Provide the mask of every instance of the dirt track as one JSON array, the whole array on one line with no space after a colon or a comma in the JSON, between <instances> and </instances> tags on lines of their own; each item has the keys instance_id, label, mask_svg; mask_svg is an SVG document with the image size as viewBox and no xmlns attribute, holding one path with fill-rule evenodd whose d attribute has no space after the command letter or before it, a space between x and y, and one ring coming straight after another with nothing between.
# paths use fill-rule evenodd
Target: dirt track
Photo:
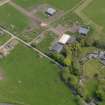
<instances>
[{"instance_id":1,"label":"dirt track","mask_svg":"<svg viewBox=\"0 0 105 105\"><path fill-rule=\"evenodd\" d=\"M19 11L31 19L31 20L40 25L42 21L38 18L32 14L28 11L18 5L11 1L8 3L11 5Z\"/></svg>"},{"instance_id":2,"label":"dirt track","mask_svg":"<svg viewBox=\"0 0 105 105\"><path fill-rule=\"evenodd\" d=\"M11 0L1 0L0 2L0 6L1 6L9 2Z\"/></svg>"}]
</instances>

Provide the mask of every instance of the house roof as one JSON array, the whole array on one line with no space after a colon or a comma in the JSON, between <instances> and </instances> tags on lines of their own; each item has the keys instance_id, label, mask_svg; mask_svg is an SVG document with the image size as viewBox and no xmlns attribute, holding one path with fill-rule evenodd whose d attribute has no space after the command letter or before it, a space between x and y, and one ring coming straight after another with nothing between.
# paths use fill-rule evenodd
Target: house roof
<instances>
[{"instance_id":1,"label":"house roof","mask_svg":"<svg viewBox=\"0 0 105 105\"><path fill-rule=\"evenodd\" d=\"M65 44L70 40L71 36L67 34L63 34L59 41L58 42L62 44Z\"/></svg>"},{"instance_id":2,"label":"house roof","mask_svg":"<svg viewBox=\"0 0 105 105\"><path fill-rule=\"evenodd\" d=\"M89 31L89 29L88 28L80 27L79 32L80 34L84 34L87 35Z\"/></svg>"},{"instance_id":3,"label":"house roof","mask_svg":"<svg viewBox=\"0 0 105 105\"><path fill-rule=\"evenodd\" d=\"M53 46L52 50L59 53L62 51L63 47L63 45L59 43L57 43Z\"/></svg>"}]
</instances>

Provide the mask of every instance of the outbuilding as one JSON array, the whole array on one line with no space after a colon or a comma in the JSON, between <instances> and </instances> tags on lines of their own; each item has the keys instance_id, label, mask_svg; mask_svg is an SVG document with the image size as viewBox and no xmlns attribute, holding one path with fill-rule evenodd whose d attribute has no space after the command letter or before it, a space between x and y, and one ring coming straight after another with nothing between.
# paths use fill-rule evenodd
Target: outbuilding
<instances>
[{"instance_id":1,"label":"outbuilding","mask_svg":"<svg viewBox=\"0 0 105 105\"><path fill-rule=\"evenodd\" d=\"M87 35L90 30L88 29L90 28L80 27L79 32L81 35Z\"/></svg>"},{"instance_id":2,"label":"outbuilding","mask_svg":"<svg viewBox=\"0 0 105 105\"><path fill-rule=\"evenodd\" d=\"M60 38L58 42L64 45L68 43L67 42L71 39L71 36L67 34L63 34L61 38Z\"/></svg>"},{"instance_id":3,"label":"outbuilding","mask_svg":"<svg viewBox=\"0 0 105 105\"><path fill-rule=\"evenodd\" d=\"M49 16L53 16L56 12L57 11L53 8L48 8L46 12Z\"/></svg>"},{"instance_id":4,"label":"outbuilding","mask_svg":"<svg viewBox=\"0 0 105 105\"><path fill-rule=\"evenodd\" d=\"M52 46L52 51L59 53L62 51L64 46L63 45L59 43L55 43L53 47Z\"/></svg>"}]
</instances>

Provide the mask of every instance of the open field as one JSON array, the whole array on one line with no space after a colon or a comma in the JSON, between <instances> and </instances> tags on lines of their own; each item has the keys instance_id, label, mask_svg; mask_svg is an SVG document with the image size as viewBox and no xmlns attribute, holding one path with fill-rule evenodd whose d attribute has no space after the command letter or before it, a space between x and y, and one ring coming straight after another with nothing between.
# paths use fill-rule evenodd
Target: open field
<instances>
[{"instance_id":1,"label":"open field","mask_svg":"<svg viewBox=\"0 0 105 105\"><path fill-rule=\"evenodd\" d=\"M53 64L47 60L42 57L40 57L34 52L30 49L24 46L20 45L18 45L11 53L10 55L9 55L5 58L1 60L0 61L0 68L1 73L3 71L4 78L1 82L0 80L0 102L17 103L17 104L28 105L77 105L74 100L74 96L72 96L69 89L65 87L65 86L61 81L59 78L59 68L58 68Z\"/></svg>"},{"instance_id":2,"label":"open field","mask_svg":"<svg viewBox=\"0 0 105 105\"><path fill-rule=\"evenodd\" d=\"M38 0L14 0L16 3L24 7L24 8L28 8L29 9L33 7L38 5L40 3L50 4L50 5L54 6L54 7L65 11L72 8L75 4L76 4L81 0L66 0L61 2L61 0L42 0L44 1Z\"/></svg>"},{"instance_id":3,"label":"open field","mask_svg":"<svg viewBox=\"0 0 105 105\"><path fill-rule=\"evenodd\" d=\"M24 15L19 12L14 8L8 4L5 5L0 7L0 25L4 26L6 28L16 34L17 33L21 32L23 30L27 27L29 22L28 18L24 16Z\"/></svg>"},{"instance_id":4,"label":"open field","mask_svg":"<svg viewBox=\"0 0 105 105\"><path fill-rule=\"evenodd\" d=\"M24 40L26 41L30 41L37 36L37 34L41 32L42 31L41 28L37 27L34 26L35 23L32 23L32 19L31 19L23 14L19 11L10 5L9 4L5 4L5 5L0 7L0 14L1 12L0 21L0 25L7 29L8 30L13 33L17 36L18 36Z\"/></svg>"},{"instance_id":5,"label":"open field","mask_svg":"<svg viewBox=\"0 0 105 105\"><path fill-rule=\"evenodd\" d=\"M96 23L100 25L101 26L105 27L105 4L104 6L105 2L104 0L98 1L100 0L93 0L92 3L91 3L85 8L83 12L91 19Z\"/></svg>"}]
</instances>

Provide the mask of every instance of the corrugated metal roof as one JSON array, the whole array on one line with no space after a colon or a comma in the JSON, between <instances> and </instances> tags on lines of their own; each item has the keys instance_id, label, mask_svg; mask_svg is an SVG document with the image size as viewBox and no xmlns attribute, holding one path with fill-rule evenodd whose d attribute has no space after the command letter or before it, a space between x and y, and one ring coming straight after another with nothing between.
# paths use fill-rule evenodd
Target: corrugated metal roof
<instances>
[{"instance_id":1,"label":"corrugated metal roof","mask_svg":"<svg viewBox=\"0 0 105 105\"><path fill-rule=\"evenodd\" d=\"M59 43L65 44L70 40L71 36L67 34L63 34L59 41Z\"/></svg>"}]
</instances>

